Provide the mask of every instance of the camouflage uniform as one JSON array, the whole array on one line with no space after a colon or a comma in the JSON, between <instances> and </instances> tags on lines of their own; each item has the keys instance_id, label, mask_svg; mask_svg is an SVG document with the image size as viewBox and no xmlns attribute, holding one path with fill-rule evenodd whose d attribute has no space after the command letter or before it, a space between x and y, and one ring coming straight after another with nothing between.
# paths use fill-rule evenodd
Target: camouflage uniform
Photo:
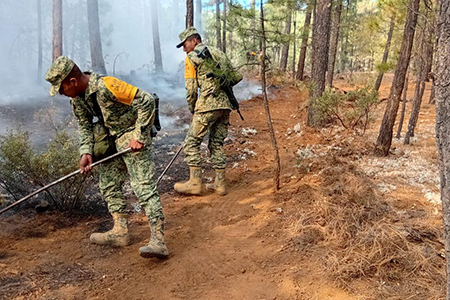
<instances>
[{"instance_id":1,"label":"camouflage uniform","mask_svg":"<svg viewBox=\"0 0 450 300\"><path fill-rule=\"evenodd\" d=\"M226 159L223 147L224 140L227 136L229 123L229 115L232 108L229 100L224 91L220 87L218 81L213 78L206 76L212 72L211 66L204 64L204 60L198 55L206 46L201 42L187 55L186 62L186 68L194 67L195 72L195 76L189 76L187 71L185 76L186 96L189 110L194 114L185 140L184 151L186 157L185 160L189 166L200 167L201 163L200 145L205 135L209 130L209 138L208 147L210 151L212 165L216 169L224 169L226 166ZM231 63L223 52L216 48L207 46L215 62L219 62L221 66L231 66Z\"/></svg>"},{"instance_id":2,"label":"camouflage uniform","mask_svg":"<svg viewBox=\"0 0 450 300\"><path fill-rule=\"evenodd\" d=\"M115 145L118 151L126 149L130 140L134 139L146 145L141 151L125 154L108 163L99 166L99 184L101 192L111 213L123 213L126 206L122 190L122 185L125 179L127 169L132 187L150 221L156 222L157 218L164 219L159 195L154 180L155 168L152 155L150 131L155 118L155 100L153 96L113 77L104 77L91 72L86 72L90 77L84 96L80 96L70 99L73 112L78 121L79 129L80 146L79 151L81 157L84 153L93 155L94 145L94 118L98 118L108 130L110 135L115 138ZM75 65L71 60L63 56L54 61L46 76L46 80L53 84L49 94L54 95L59 91L62 80L68 75Z\"/></svg>"},{"instance_id":3,"label":"camouflage uniform","mask_svg":"<svg viewBox=\"0 0 450 300\"><path fill-rule=\"evenodd\" d=\"M90 80L84 97L76 97L71 99L71 104L74 114L78 120L80 136L80 155L93 153L93 118L96 117L103 120L103 124L109 129L110 135L114 136L116 147L118 151L126 149L130 140L134 139L145 144L144 150L132 153L128 153L117 159L100 167L99 172L100 177L99 181L100 189L108 205L110 212L123 212L126 206L122 192L122 185L125 178L124 170L128 169L131 185L134 191L150 220L164 217L158 192L154 180L155 168L152 155L150 131L155 117L155 100L151 94L143 91L138 91L131 104L127 105L120 102L106 86L102 77L94 73L90 73Z\"/></svg>"}]
</instances>

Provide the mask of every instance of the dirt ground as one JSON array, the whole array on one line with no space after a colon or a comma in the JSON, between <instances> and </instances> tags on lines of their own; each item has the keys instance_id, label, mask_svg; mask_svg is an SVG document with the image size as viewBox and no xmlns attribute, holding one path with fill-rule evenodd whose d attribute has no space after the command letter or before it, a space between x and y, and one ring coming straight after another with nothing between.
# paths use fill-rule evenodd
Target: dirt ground
<instances>
[{"instance_id":1,"label":"dirt ground","mask_svg":"<svg viewBox=\"0 0 450 300\"><path fill-rule=\"evenodd\" d=\"M373 123L364 136L358 136L334 126L319 130L306 127L306 110L307 92L291 87L271 89L270 106L281 158L281 189L274 193L272 179L273 157L262 99L258 97L242 102L241 109L246 121L241 121L236 113L232 114L230 139L225 148L230 160L228 171L229 193L223 198L210 193L200 197L187 197L173 192L170 187L176 179L187 177L187 169L180 160L165 180L161 196L166 218L166 241L171 254L168 260L144 259L138 256L138 248L148 241L149 231L145 217L139 212L131 216L131 245L124 248L114 248L92 245L88 239L93 231L106 230L111 223L109 218L87 217L69 217L51 212L40 214L29 212L0 218L0 299L280 299L347 299L444 299L444 262L442 258L441 211L439 201L437 154L434 138L434 106L428 104L429 86L426 92L415 137L410 146L394 141L392 153L387 159L373 156L371 148L376 139L380 121ZM324 198L327 180L323 180L328 168L344 162L358 168L354 175L373 186L373 194L394 211L377 221L405 229L416 228L416 235L406 234L404 252L426 248L429 254L420 254L428 263L395 276L388 270L397 270L402 261L395 257L379 263L376 271L342 275L342 266L348 263L343 260L333 265L330 258L344 249L329 249L327 234L305 237L305 216L309 214L321 228L327 228L324 220L318 220L312 213ZM380 93L380 99L388 96L391 76L387 77ZM353 89L344 78L336 83L341 90ZM381 120L385 102L376 110L376 119ZM205 180L210 179L212 172L207 168ZM434 283L427 283L426 278L431 278ZM174 146L163 153L176 150ZM407 107L406 123L410 115ZM411 98L414 87L410 84Z\"/></svg>"}]
</instances>

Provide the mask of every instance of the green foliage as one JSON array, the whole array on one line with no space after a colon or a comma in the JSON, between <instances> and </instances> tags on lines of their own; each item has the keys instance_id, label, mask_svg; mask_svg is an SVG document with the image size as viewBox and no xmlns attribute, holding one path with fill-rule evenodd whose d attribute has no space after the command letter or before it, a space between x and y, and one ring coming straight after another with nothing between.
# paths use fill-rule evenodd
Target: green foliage
<instances>
[{"instance_id":1,"label":"green foliage","mask_svg":"<svg viewBox=\"0 0 450 300\"><path fill-rule=\"evenodd\" d=\"M393 62L387 62L385 63L381 63L376 66L376 68L377 72L381 73L385 73L389 71L394 69L395 65Z\"/></svg>"},{"instance_id":2,"label":"green foliage","mask_svg":"<svg viewBox=\"0 0 450 300\"><path fill-rule=\"evenodd\" d=\"M53 138L44 152L40 153L33 149L31 143L29 133L21 131L15 131L0 137L0 186L11 194L16 200L77 169L77 162L79 157L77 143L70 137L66 131L61 131L55 132ZM81 206L84 195L84 191L87 184L84 176L76 176L53 187L45 193L39 196L44 197L60 211L70 211Z\"/></svg>"},{"instance_id":3,"label":"green foliage","mask_svg":"<svg viewBox=\"0 0 450 300\"><path fill-rule=\"evenodd\" d=\"M362 88L358 88L345 94L342 93L333 89L327 89L320 98L310 102L314 109L315 113L315 123L322 125L333 123L338 123L348 130L352 130L360 134L364 134L369 123L373 121L372 111L375 109L379 102L378 97L378 92L373 90L373 88L367 86Z\"/></svg>"}]
</instances>

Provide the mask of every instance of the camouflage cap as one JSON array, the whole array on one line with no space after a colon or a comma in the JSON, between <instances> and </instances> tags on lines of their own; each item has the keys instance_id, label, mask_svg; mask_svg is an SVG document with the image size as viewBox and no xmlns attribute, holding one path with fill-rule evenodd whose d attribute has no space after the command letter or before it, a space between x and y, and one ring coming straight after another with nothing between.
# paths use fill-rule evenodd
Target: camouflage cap
<instances>
[{"instance_id":1,"label":"camouflage cap","mask_svg":"<svg viewBox=\"0 0 450 300\"><path fill-rule=\"evenodd\" d=\"M199 33L196 28L191 26L186 29L181 33L179 34L180 42L176 47L179 48L183 45L187 38L195 34L199 34Z\"/></svg>"},{"instance_id":2,"label":"camouflage cap","mask_svg":"<svg viewBox=\"0 0 450 300\"><path fill-rule=\"evenodd\" d=\"M75 64L72 60L65 56L61 56L55 59L45 75L45 80L51 83L52 85L49 92L51 96L55 96L59 91L62 82L72 70Z\"/></svg>"}]
</instances>

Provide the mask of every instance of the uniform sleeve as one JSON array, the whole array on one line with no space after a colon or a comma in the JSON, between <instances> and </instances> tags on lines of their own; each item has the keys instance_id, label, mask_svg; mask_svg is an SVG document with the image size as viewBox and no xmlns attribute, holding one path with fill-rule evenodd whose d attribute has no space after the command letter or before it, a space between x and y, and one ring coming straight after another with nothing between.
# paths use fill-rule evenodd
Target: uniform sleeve
<instances>
[{"instance_id":1,"label":"uniform sleeve","mask_svg":"<svg viewBox=\"0 0 450 300\"><path fill-rule=\"evenodd\" d=\"M155 101L154 97L150 93L144 92L139 92L133 101L132 106L137 109L138 115L135 125L135 128L133 132L133 139L145 144L150 137L150 131L155 119Z\"/></svg>"},{"instance_id":2,"label":"uniform sleeve","mask_svg":"<svg viewBox=\"0 0 450 300\"><path fill-rule=\"evenodd\" d=\"M195 105L198 97L198 84L196 70L197 70L197 66L195 65L195 61L192 60L189 55L186 57L185 66L185 78L186 98L188 106L188 107L191 113L194 113L195 109Z\"/></svg>"},{"instance_id":3,"label":"uniform sleeve","mask_svg":"<svg viewBox=\"0 0 450 300\"><path fill-rule=\"evenodd\" d=\"M93 130L93 117L91 113L81 104L77 103L76 99L71 99L71 104L73 112L76 118L78 123L79 139L80 144L79 151L81 157L84 154L91 154L92 156L94 143Z\"/></svg>"}]
</instances>

